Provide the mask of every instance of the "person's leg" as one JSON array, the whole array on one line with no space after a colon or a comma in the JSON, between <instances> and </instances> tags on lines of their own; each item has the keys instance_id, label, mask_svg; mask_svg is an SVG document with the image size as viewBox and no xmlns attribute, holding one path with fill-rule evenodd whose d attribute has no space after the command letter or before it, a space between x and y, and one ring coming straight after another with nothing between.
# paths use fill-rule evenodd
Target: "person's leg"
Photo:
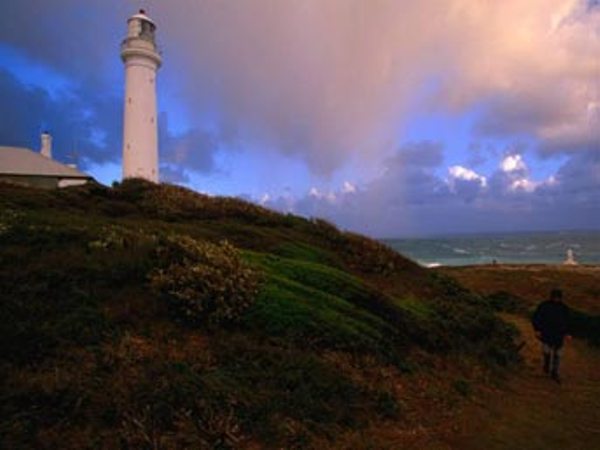
<instances>
[{"instance_id":1,"label":"person's leg","mask_svg":"<svg viewBox=\"0 0 600 450\"><path fill-rule=\"evenodd\" d=\"M550 346L544 343L542 344L543 360L543 370L545 374L549 374L550 373L551 363L551 356L552 350Z\"/></svg>"},{"instance_id":2,"label":"person's leg","mask_svg":"<svg viewBox=\"0 0 600 450\"><path fill-rule=\"evenodd\" d=\"M555 345L552 349L551 373L551 375L554 379L558 380L559 378L559 371L561 355L561 347Z\"/></svg>"}]
</instances>

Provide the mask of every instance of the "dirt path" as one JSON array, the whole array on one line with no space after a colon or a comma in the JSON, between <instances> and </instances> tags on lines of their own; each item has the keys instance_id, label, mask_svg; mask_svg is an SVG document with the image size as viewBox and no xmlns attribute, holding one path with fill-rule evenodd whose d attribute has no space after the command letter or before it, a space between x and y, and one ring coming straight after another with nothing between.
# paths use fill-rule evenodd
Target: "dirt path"
<instances>
[{"instance_id":1,"label":"dirt path","mask_svg":"<svg viewBox=\"0 0 600 450\"><path fill-rule=\"evenodd\" d=\"M525 362L523 370L498 393L491 395L485 404L469 408L461 419L464 435L450 443L451 448L462 449L552 449L595 450L600 449L600 351L589 347L583 342L576 340L566 344L561 371L563 380L560 386L542 373L540 349L529 324L523 317L509 316L509 320L519 327L526 344L522 351Z\"/></svg>"}]
</instances>

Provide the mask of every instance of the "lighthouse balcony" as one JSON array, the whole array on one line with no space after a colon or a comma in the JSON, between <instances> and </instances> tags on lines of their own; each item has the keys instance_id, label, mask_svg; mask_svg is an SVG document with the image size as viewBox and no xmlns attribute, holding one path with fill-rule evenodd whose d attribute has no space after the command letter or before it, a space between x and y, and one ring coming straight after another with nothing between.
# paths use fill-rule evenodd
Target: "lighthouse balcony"
<instances>
[{"instance_id":1,"label":"lighthouse balcony","mask_svg":"<svg viewBox=\"0 0 600 450\"><path fill-rule=\"evenodd\" d=\"M136 37L137 38L127 38L122 41L121 46L121 57L124 62L129 58L134 56L143 57L150 59L159 66L160 66L162 62L161 53L156 45L151 41Z\"/></svg>"},{"instance_id":2,"label":"lighthouse balcony","mask_svg":"<svg viewBox=\"0 0 600 450\"><path fill-rule=\"evenodd\" d=\"M154 40L146 37L143 35L135 37L128 37L124 39L121 43L121 50L126 46L133 46L150 49L160 54L160 51Z\"/></svg>"}]
</instances>

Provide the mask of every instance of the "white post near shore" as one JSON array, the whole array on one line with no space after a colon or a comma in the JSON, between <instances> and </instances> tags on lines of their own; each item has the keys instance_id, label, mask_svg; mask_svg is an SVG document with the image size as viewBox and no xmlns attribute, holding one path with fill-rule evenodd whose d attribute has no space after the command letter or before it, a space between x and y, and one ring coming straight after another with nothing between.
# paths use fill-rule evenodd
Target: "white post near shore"
<instances>
[{"instance_id":1,"label":"white post near shore","mask_svg":"<svg viewBox=\"0 0 600 450\"><path fill-rule=\"evenodd\" d=\"M574 256L573 250L569 248L567 251L567 254L566 259L563 264L566 265L576 265L578 264L575 259Z\"/></svg>"}]
</instances>

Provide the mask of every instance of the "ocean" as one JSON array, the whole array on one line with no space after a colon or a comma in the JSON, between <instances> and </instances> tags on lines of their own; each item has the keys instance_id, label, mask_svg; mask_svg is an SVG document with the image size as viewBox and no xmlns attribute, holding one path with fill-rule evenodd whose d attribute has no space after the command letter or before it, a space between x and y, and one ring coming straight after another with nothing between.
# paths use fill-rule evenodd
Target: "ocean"
<instances>
[{"instance_id":1,"label":"ocean","mask_svg":"<svg viewBox=\"0 0 600 450\"><path fill-rule=\"evenodd\" d=\"M425 267L471 265L496 263L531 264L560 264L565 261L568 250L571 249L575 260L581 264L600 264L600 231L525 232L519 233L464 235L416 239L384 239L383 242Z\"/></svg>"}]
</instances>

